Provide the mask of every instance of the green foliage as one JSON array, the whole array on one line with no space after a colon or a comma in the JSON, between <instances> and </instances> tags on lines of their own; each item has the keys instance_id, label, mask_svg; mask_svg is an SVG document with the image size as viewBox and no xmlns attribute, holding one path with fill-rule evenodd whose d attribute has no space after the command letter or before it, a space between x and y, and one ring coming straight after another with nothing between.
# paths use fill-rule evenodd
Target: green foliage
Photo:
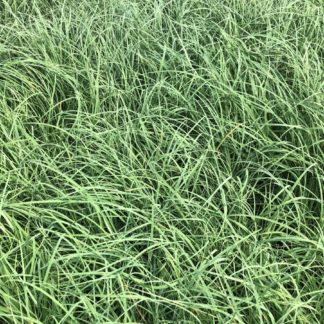
<instances>
[{"instance_id":1,"label":"green foliage","mask_svg":"<svg viewBox=\"0 0 324 324\"><path fill-rule=\"evenodd\" d=\"M1 0L0 9L0 323L323 323L324 185L324 112L323 108L324 10L322 1L300 0L182 0L107 1L103 0L48 1Z\"/></svg>"}]
</instances>

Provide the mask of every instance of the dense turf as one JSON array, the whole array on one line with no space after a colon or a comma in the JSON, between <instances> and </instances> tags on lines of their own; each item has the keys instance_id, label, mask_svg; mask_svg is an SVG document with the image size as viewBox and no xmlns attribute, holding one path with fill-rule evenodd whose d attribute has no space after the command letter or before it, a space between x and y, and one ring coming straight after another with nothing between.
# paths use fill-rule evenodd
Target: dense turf
<instances>
[{"instance_id":1,"label":"dense turf","mask_svg":"<svg viewBox=\"0 0 324 324\"><path fill-rule=\"evenodd\" d=\"M134 1L98 0L1 0L0 8L0 323L323 323L324 226L324 111L323 107L324 7L322 0L186 0L180 1L144 0Z\"/></svg>"}]
</instances>

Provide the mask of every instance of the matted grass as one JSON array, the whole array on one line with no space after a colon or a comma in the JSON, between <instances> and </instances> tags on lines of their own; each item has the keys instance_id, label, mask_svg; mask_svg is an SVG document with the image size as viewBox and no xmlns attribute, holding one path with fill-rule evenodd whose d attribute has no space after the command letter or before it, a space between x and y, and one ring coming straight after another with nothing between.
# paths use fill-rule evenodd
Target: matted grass
<instances>
[{"instance_id":1,"label":"matted grass","mask_svg":"<svg viewBox=\"0 0 324 324\"><path fill-rule=\"evenodd\" d=\"M190 0L176 1L148 0L130 1L96 0L1 0L0 8L0 323L324 323L323 296L324 139L323 78L324 6L321 0Z\"/></svg>"}]
</instances>

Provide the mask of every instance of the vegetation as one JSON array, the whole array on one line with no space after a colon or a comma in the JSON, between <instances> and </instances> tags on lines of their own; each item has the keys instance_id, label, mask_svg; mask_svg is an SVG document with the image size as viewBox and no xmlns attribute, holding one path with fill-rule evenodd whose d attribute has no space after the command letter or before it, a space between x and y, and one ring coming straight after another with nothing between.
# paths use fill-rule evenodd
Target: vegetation
<instances>
[{"instance_id":1,"label":"vegetation","mask_svg":"<svg viewBox=\"0 0 324 324\"><path fill-rule=\"evenodd\" d=\"M323 323L324 227L324 111L323 107L324 7L322 0L168 0L0 0L0 323Z\"/></svg>"}]
</instances>

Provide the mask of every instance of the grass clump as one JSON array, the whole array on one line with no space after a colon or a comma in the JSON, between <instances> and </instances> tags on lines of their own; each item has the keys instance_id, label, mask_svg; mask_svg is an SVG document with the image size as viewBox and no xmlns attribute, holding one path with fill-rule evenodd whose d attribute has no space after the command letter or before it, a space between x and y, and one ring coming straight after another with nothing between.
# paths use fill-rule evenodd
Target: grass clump
<instances>
[{"instance_id":1,"label":"grass clump","mask_svg":"<svg viewBox=\"0 0 324 324\"><path fill-rule=\"evenodd\" d=\"M209 0L160 1L60 0L1 0L0 6L0 321L4 323L323 323L323 242L324 192L323 27L324 8L322 1L308 0L213 1Z\"/></svg>"}]
</instances>

